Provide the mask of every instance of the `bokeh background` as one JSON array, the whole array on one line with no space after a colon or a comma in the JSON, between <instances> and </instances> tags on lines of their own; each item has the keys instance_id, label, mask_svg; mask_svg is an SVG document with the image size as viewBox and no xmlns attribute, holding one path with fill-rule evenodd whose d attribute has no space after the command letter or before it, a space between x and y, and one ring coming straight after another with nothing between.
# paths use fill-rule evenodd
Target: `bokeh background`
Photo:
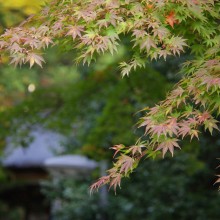
<instances>
[{"instance_id":1,"label":"bokeh background","mask_svg":"<svg viewBox=\"0 0 220 220\"><path fill-rule=\"evenodd\" d=\"M117 195L111 189L108 193L105 188L100 192L90 196L88 190L89 185L102 174L105 168L110 168L112 163L112 151L108 149L115 144L133 145L136 138L144 132L134 126L138 119L143 114L139 110L147 106L152 106L157 102L165 97L166 93L181 76L178 72L180 65L189 55L174 59L168 59L166 63L161 60L147 65L146 69L141 69L122 79L117 64L123 59L130 56L129 49L129 40L125 37L118 54L113 56L107 54L89 66L75 66L73 62L74 58L74 51L64 52L62 47L55 46L47 51L47 61L43 69L36 67L31 69L27 66L20 68L15 68L9 65L6 57L1 57L0 76L0 153L1 157L0 178L0 220L97 220L146 220L172 220L176 219L215 220L220 219L220 195L214 183L216 178L220 144L220 136L217 132L210 136L207 132L201 135L200 142L187 140L182 143L182 150L177 152L174 158L168 156L164 159L144 160L137 170L132 174L130 178L122 181L121 189L117 189ZM14 0L0 1L0 30L1 34L6 28L17 25L30 15L38 12L43 1ZM84 155L88 159L96 162L98 168L84 171L71 166L72 161L65 165L73 155ZM45 165L45 160L60 158L64 165L60 164L49 169ZM69 158L61 156L68 154Z\"/></svg>"}]
</instances>

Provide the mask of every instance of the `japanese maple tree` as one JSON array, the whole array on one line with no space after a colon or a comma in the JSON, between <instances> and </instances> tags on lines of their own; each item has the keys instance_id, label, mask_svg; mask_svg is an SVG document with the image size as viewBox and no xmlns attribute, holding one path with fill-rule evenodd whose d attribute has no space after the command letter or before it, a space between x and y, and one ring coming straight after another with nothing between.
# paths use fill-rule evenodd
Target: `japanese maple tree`
<instances>
[{"instance_id":1,"label":"japanese maple tree","mask_svg":"<svg viewBox=\"0 0 220 220\"><path fill-rule=\"evenodd\" d=\"M182 65L181 72L183 76L166 98L154 107L145 109L146 113L139 121L139 127L144 127L146 133L131 147L120 144L114 146L116 160L112 169L108 170L108 175L101 178L90 187L92 191L107 183L112 187L120 186L121 178L128 176L135 169L142 158L155 157L162 152L163 158L168 151L173 157L174 149L180 148L180 142L184 137L198 138L202 128L212 133L214 129L218 130L218 116L220 112L220 19L220 2L216 0L95 0L55 0L48 4L38 15L32 16L17 27L6 30L0 38L0 49L3 56L9 56L15 66L29 63L31 68L35 63L41 67L45 61L42 55L42 50L59 43L67 50L73 49L77 52L76 63L80 62L89 64L104 53L116 54L124 35L129 36L132 55L130 59L119 63L122 75L125 76L138 67L144 67L147 61L152 60L165 59L169 56L180 56L183 52L191 53L193 58ZM216 182L220 182L219 178Z\"/></svg>"}]
</instances>

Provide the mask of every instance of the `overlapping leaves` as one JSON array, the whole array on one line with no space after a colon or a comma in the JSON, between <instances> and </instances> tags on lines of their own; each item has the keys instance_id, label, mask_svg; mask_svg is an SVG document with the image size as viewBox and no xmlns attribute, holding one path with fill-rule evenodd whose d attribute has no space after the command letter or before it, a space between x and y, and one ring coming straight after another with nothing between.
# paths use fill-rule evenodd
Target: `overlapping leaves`
<instances>
[{"instance_id":1,"label":"overlapping leaves","mask_svg":"<svg viewBox=\"0 0 220 220\"><path fill-rule=\"evenodd\" d=\"M213 129L218 129L216 120L214 116L218 116L220 112L220 63L219 53L220 31L219 21L220 13L220 2L213 0L144 0L139 1L131 0L64 0L60 1L55 0L46 7L39 16L30 18L28 22L24 23L19 27L7 30L0 38L0 49L3 55L8 54L13 65L21 65L29 62L31 68L35 64L42 66L44 59L42 55L42 50L57 43L69 44L72 49L79 51L75 62L89 63L101 54L108 52L114 54L124 34L131 36L131 51L133 55L130 61L124 61L119 65L123 76L128 75L131 70L144 66L146 58L153 59L165 58L172 55L179 55L187 49L197 56L195 61L186 63L182 72L186 75L167 96L167 99L150 109L140 121L140 127L145 127L145 134L147 141L138 143L131 147L126 147L118 144L115 149L121 153L114 164L114 168L108 171L108 176L102 178L90 188L95 189L106 183L115 188L120 185L121 177L129 175L137 165L143 156L153 157L162 151L163 156L169 151L173 156L175 148L180 148L179 143L182 138L199 138L200 126L212 133ZM30 27L29 22L35 24Z\"/></svg>"}]
</instances>

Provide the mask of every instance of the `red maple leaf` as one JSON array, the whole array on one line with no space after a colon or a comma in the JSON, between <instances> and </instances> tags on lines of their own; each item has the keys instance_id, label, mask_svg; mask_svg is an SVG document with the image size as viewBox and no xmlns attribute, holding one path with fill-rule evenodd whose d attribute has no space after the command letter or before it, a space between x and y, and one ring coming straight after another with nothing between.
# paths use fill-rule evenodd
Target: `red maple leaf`
<instances>
[{"instance_id":1,"label":"red maple leaf","mask_svg":"<svg viewBox=\"0 0 220 220\"><path fill-rule=\"evenodd\" d=\"M174 24L178 24L180 22L176 19L175 14L172 10L166 17L166 21L173 29L174 25Z\"/></svg>"}]
</instances>

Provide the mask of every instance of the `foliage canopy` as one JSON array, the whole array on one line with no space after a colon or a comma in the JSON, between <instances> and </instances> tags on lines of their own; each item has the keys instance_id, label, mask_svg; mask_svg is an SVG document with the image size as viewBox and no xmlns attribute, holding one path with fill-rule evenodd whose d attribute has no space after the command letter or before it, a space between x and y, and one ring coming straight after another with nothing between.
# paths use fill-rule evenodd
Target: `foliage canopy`
<instances>
[{"instance_id":1,"label":"foliage canopy","mask_svg":"<svg viewBox=\"0 0 220 220\"><path fill-rule=\"evenodd\" d=\"M103 53L116 53L119 45L123 43L123 39L126 34L130 39L132 57L119 64L123 76L129 75L130 71L140 67L144 67L147 59L152 60L165 59L169 56L181 55L185 51L192 54L193 59L184 63L182 67L183 78L177 84L164 101L160 102L153 108L145 109L146 115L139 120L139 127L145 127L145 134L132 146L128 147L121 144L114 146L116 161L113 168L108 171L108 175L99 179L99 181L91 186L92 191L104 184L110 183L110 188L120 186L121 177L128 176L137 166L142 157L155 157L162 152L163 158L168 151L173 157L174 149L180 148L179 141L185 137L194 138L199 138L200 128L202 127L212 133L214 129L218 130L217 123L217 118L220 113L220 31L219 19L220 15L220 3L216 0L143 0L138 1L130 0L85 0L77 1L67 0L59 1L55 0L47 5L41 13L24 21L19 27L6 30L0 38L0 49L3 55L8 55L15 66L29 63L31 68L35 63L41 67L45 61L41 51L55 44L61 44L64 50L77 50L76 63L90 63Z\"/></svg>"}]
</instances>

